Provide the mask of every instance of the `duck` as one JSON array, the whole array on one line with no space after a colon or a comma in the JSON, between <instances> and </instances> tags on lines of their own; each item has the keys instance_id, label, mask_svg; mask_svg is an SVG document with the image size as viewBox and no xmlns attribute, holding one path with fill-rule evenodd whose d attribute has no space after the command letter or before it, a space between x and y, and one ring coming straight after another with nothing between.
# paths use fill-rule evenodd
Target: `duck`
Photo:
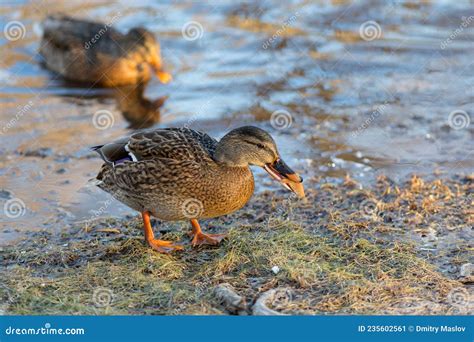
<instances>
[{"instance_id":1,"label":"duck","mask_svg":"<svg viewBox=\"0 0 474 342\"><path fill-rule=\"evenodd\" d=\"M159 44L151 32L141 27L131 28L126 35L111 27L111 24L106 24L73 18L62 14L56 14L47 17L43 23L43 36L39 51L45 65L49 69L72 81L88 83L104 87L112 87L135 84L142 82L148 82L154 72L161 83L167 83L172 79L171 75L164 71Z\"/></svg>"},{"instance_id":2,"label":"duck","mask_svg":"<svg viewBox=\"0 0 474 342\"><path fill-rule=\"evenodd\" d=\"M129 207L141 213L143 221L145 242L155 251L165 253L183 249L183 245L155 238L150 221L151 216L164 221L180 221L185 220L191 223L192 246L209 245L217 245L225 238L227 234L207 234L202 231L198 220L213 218L226 215L242 208L250 199L254 191L254 178L250 166L262 167L267 173L300 198L305 197L302 177L293 171L283 160L271 135L263 129L253 126L242 126L227 133L218 141L207 134L187 127L169 128L161 128L139 132L106 144L93 146L92 150L98 153L104 162L94 181L98 187Z\"/></svg>"}]
</instances>

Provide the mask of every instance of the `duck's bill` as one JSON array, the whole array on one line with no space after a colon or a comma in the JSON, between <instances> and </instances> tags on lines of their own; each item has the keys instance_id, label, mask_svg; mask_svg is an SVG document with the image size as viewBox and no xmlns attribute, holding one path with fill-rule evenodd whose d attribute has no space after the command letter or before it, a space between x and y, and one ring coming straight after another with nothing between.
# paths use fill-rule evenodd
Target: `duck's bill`
<instances>
[{"instance_id":1,"label":"duck's bill","mask_svg":"<svg viewBox=\"0 0 474 342\"><path fill-rule=\"evenodd\" d=\"M305 197L303 183L302 185L303 179L297 174L296 174L283 160L279 159L272 164L268 164L264 165L264 169L274 178L280 182L285 188L294 193L301 198Z\"/></svg>"},{"instance_id":2,"label":"duck's bill","mask_svg":"<svg viewBox=\"0 0 474 342\"><path fill-rule=\"evenodd\" d=\"M172 79L172 78L171 74L168 73L160 70L156 72L156 75L158 79L161 83L165 84L169 83Z\"/></svg>"}]
</instances>

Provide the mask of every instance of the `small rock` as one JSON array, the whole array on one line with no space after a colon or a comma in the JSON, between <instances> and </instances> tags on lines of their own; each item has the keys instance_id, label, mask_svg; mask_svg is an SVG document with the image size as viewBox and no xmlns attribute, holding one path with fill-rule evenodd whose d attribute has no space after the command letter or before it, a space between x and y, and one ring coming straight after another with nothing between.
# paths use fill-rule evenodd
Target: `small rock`
<instances>
[{"instance_id":1,"label":"small rock","mask_svg":"<svg viewBox=\"0 0 474 342\"><path fill-rule=\"evenodd\" d=\"M221 303L225 308L228 312L239 314L240 311L244 311L247 309L246 305L245 300L242 296L238 295L235 290L231 285L227 283L223 283L215 287L213 292L216 297Z\"/></svg>"},{"instance_id":2,"label":"small rock","mask_svg":"<svg viewBox=\"0 0 474 342\"><path fill-rule=\"evenodd\" d=\"M269 308L267 305L267 302L271 304L276 301L285 303L285 301L289 303L291 300L290 296L291 290L282 288L278 288L276 289L271 289L263 293L256 301L252 309L252 314L259 316L281 316L286 314L277 311ZM282 298L284 299L282 302Z\"/></svg>"},{"instance_id":3,"label":"small rock","mask_svg":"<svg viewBox=\"0 0 474 342\"><path fill-rule=\"evenodd\" d=\"M31 157L37 157L44 158L48 157L52 155L52 149L50 148L43 147L41 148L40 148L32 150L27 150L24 152L24 156Z\"/></svg>"},{"instance_id":4,"label":"small rock","mask_svg":"<svg viewBox=\"0 0 474 342\"><path fill-rule=\"evenodd\" d=\"M0 198L3 199L7 199L7 200L11 198L11 192L7 191L8 190L1 189L0 192Z\"/></svg>"},{"instance_id":5,"label":"small rock","mask_svg":"<svg viewBox=\"0 0 474 342\"><path fill-rule=\"evenodd\" d=\"M430 227L431 228L426 229L425 231L421 232L421 237L424 241L425 243L429 243L436 242L438 239L436 230Z\"/></svg>"},{"instance_id":6,"label":"small rock","mask_svg":"<svg viewBox=\"0 0 474 342\"><path fill-rule=\"evenodd\" d=\"M66 163L70 161L72 159L68 156L60 155L62 156L57 156L54 160L56 161L54 162L62 163Z\"/></svg>"},{"instance_id":7,"label":"small rock","mask_svg":"<svg viewBox=\"0 0 474 342\"><path fill-rule=\"evenodd\" d=\"M280 272L280 268L277 266L273 266L271 270L272 270L272 271L275 275L279 273Z\"/></svg>"}]
</instances>

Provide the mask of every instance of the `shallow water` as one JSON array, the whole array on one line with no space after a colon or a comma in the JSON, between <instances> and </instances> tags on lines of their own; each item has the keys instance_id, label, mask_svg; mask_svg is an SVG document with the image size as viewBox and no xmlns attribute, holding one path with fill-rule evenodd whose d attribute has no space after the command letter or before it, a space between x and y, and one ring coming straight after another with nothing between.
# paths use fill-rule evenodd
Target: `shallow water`
<instances>
[{"instance_id":1,"label":"shallow water","mask_svg":"<svg viewBox=\"0 0 474 342\"><path fill-rule=\"evenodd\" d=\"M474 50L474 5L472 1L403 2L293 1L288 2L264 1L258 4L215 1L208 3L181 4L173 1L161 4L145 2L77 1L59 2L4 2L0 6L0 23L5 30L1 40L0 75L0 136L0 204L14 208L2 211L0 244L9 243L27 231L39 229L62 230L75 222L112 216L122 216L133 212L86 183L97 173L101 163L87 148L129 133L131 124L120 112L127 111L129 120L140 116L146 103L167 96L158 116L154 110L147 122L158 127L187 125L219 137L231 128L245 124L256 124L272 132L288 163L305 177L318 176L340 179L347 173L367 185L381 172L398 181L413 172L430 176L473 172L473 157ZM40 43L42 18L58 10L70 15L108 22L122 31L141 25L153 31L160 40L166 67L173 75L174 81L164 87L155 78L144 88L145 104L136 102L140 95L128 89L108 90L68 83L42 67L37 52ZM185 39L182 30L191 21L198 22L195 40ZM92 118L99 111L107 113L106 129L97 129ZM261 188L276 186L261 171L256 170ZM7 36L6 29L18 28Z\"/></svg>"}]
</instances>

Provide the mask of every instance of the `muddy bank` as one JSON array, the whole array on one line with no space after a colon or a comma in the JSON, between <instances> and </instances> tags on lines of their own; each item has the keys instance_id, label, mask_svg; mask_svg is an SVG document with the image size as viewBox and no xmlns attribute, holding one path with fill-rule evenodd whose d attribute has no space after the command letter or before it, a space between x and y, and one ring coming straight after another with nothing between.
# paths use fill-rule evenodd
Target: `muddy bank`
<instances>
[{"instance_id":1,"label":"muddy bank","mask_svg":"<svg viewBox=\"0 0 474 342\"><path fill-rule=\"evenodd\" d=\"M220 247L192 249L189 245L183 252L170 255L158 254L144 245L139 217L91 221L62 234L37 233L19 245L3 248L0 255L2 265L0 294L3 304L2 311L7 314L247 314L263 312L254 305L263 294L268 309L287 314L473 314L474 213L472 209L474 179L473 175L453 177L449 180L427 181L415 176L404 182L396 183L382 176L373 186L366 188L350 178L340 182L327 182L315 177L307 181L308 202L289 199L283 190L263 192L255 196L244 209L226 217L203 222L206 231L229 232L229 238ZM189 243L189 225L185 223L171 224L154 221L154 230L164 238ZM221 284L229 284L237 296L230 299L235 305L229 305L214 288Z\"/></svg>"}]
</instances>

